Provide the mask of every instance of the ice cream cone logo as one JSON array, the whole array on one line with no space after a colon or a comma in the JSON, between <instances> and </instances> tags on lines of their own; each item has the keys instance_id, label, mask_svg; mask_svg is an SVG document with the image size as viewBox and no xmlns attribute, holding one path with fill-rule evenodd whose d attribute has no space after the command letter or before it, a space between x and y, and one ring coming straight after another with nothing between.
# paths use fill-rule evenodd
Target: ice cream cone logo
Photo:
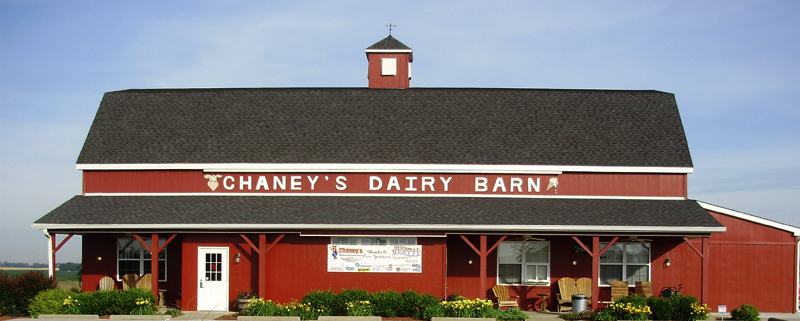
<instances>
[{"instance_id":1,"label":"ice cream cone logo","mask_svg":"<svg viewBox=\"0 0 800 321\"><path fill-rule=\"evenodd\" d=\"M215 191L218 187L219 185L218 178L224 177L222 176L224 175L214 174L205 174L204 177L209 180L208 181L207 185L208 185L211 190L211 191Z\"/></svg>"}]
</instances>

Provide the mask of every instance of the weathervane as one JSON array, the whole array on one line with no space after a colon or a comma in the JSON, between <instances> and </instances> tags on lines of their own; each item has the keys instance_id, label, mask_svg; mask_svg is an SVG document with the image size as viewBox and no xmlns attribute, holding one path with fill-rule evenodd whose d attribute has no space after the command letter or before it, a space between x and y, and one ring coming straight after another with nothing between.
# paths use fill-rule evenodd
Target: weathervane
<instances>
[{"instance_id":1,"label":"weathervane","mask_svg":"<svg viewBox=\"0 0 800 321\"><path fill-rule=\"evenodd\" d=\"M397 26L390 23L386 25L389 29L389 35L391 36L392 29L393 27L397 27Z\"/></svg>"}]
</instances>

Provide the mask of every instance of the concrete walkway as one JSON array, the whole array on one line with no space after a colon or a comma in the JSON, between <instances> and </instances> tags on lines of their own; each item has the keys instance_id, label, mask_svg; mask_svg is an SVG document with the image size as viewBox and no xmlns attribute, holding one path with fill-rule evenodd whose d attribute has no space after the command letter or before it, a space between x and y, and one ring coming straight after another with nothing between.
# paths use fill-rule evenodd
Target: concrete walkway
<instances>
[{"instance_id":1,"label":"concrete walkway","mask_svg":"<svg viewBox=\"0 0 800 321\"><path fill-rule=\"evenodd\" d=\"M559 317L559 313L553 312L524 311L529 317L529 321L548 321L561 320ZM763 321L767 321L770 319L774 319L792 321L800 321L800 314L796 313L760 313L760 319ZM726 314L724 317L717 313L710 313L708 320L717 321L725 321L732 320L730 314Z\"/></svg>"},{"instance_id":2,"label":"concrete walkway","mask_svg":"<svg viewBox=\"0 0 800 321\"><path fill-rule=\"evenodd\" d=\"M227 315L232 315L237 312L212 311L183 311L183 314L172 319L175 320L214 320L219 317Z\"/></svg>"},{"instance_id":3,"label":"concrete walkway","mask_svg":"<svg viewBox=\"0 0 800 321\"><path fill-rule=\"evenodd\" d=\"M183 315L173 318L173 320L214 320L222 316L235 314L235 312L198 311L197 311L184 311ZM561 320L559 317L559 313L553 312L524 311L530 317L529 321L554 321ZM793 321L800 321L800 314L780 313L761 313L760 316L762 321L767 321L770 319L775 319ZM716 313L711 313L708 320L721 321L731 320L729 313L723 317Z\"/></svg>"}]
</instances>

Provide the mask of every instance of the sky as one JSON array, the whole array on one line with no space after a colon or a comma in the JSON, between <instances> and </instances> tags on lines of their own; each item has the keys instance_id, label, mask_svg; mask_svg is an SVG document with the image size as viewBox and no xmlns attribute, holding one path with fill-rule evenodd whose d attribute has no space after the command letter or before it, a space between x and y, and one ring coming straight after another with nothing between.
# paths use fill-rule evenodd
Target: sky
<instances>
[{"instance_id":1,"label":"sky","mask_svg":"<svg viewBox=\"0 0 800 321\"><path fill-rule=\"evenodd\" d=\"M412 87L567 88L572 89L654 89L675 94L693 158L695 172L689 175L688 197L793 226L800 226L800 7L800 1L401 1L70 1L0 0L0 191L0 261L47 263L47 238L29 225L81 191L81 174L75 163L104 92L136 88L282 87L367 87L365 48L389 35L386 24L393 24L392 35L414 50ZM69 240L57 254L57 262L80 262L80 237Z\"/></svg>"}]
</instances>

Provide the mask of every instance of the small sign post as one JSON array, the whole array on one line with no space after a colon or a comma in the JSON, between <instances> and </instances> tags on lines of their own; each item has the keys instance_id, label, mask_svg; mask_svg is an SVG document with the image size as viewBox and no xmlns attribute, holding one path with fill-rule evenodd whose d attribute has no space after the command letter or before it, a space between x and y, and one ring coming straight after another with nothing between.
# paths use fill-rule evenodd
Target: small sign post
<instances>
[{"instance_id":1,"label":"small sign post","mask_svg":"<svg viewBox=\"0 0 800 321\"><path fill-rule=\"evenodd\" d=\"M718 308L718 312L721 316L721 319L724 320L724 315L726 314L727 310L727 309L726 305L719 305Z\"/></svg>"}]
</instances>

